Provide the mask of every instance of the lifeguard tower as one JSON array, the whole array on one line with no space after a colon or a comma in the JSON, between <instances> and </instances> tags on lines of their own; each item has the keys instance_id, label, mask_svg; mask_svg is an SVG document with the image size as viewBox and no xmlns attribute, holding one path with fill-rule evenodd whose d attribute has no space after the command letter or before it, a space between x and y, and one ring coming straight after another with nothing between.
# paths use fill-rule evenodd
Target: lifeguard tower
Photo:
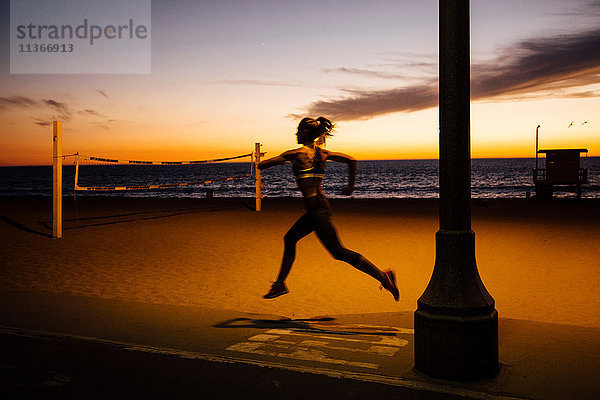
<instances>
[{"instance_id":1,"label":"lifeguard tower","mask_svg":"<svg viewBox=\"0 0 600 400\"><path fill-rule=\"evenodd\" d=\"M587 182L587 169L581 168L580 163L580 155L589 151L586 149L550 149L548 150L537 150L536 155L536 167L533 171L533 178L536 190L536 197L541 198L552 198L555 186L561 186L561 190L568 191L572 191L577 194L577 198L581 198L582 192L581 186ZM538 168L538 158L539 154L545 154L545 168Z\"/></svg>"}]
</instances>

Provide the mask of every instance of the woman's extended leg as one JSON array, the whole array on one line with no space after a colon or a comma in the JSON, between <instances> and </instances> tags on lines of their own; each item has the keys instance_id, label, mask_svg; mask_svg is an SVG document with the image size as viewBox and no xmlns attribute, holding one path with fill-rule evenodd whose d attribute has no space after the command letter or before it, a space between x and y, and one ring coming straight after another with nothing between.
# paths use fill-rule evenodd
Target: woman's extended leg
<instances>
[{"instance_id":1,"label":"woman's extended leg","mask_svg":"<svg viewBox=\"0 0 600 400\"><path fill-rule=\"evenodd\" d=\"M397 301L399 297L399 293L395 283L395 277L392 272L384 272L379 269L362 255L354 251L348 249L343 246L340 241L336 229L327 215L326 218L317 218L316 227L315 231L321 242L335 259L346 262L354 267L379 281L383 287L390 291Z\"/></svg>"},{"instance_id":2,"label":"woman's extended leg","mask_svg":"<svg viewBox=\"0 0 600 400\"><path fill-rule=\"evenodd\" d=\"M290 228L284 237L284 252L280 271L276 282L283 283L287 277L295 259L297 242L315 230L313 219L310 214L306 213L296 221L294 225Z\"/></svg>"},{"instance_id":3,"label":"woman's extended leg","mask_svg":"<svg viewBox=\"0 0 600 400\"><path fill-rule=\"evenodd\" d=\"M296 245L299 240L311 233L314 229L314 221L310 214L306 213L296 221L292 227L288 231L284 237L284 253L279 273L277 279L273 284L269 292L263 297L269 299L288 293L288 291L284 283L290 271L292 265L295 259L296 251Z\"/></svg>"}]
</instances>

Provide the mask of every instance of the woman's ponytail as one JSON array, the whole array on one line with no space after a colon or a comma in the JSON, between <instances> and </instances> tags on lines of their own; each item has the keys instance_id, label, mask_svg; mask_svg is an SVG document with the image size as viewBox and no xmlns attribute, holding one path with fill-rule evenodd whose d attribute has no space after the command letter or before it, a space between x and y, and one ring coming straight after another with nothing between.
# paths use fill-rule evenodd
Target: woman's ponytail
<instances>
[{"instance_id":1,"label":"woman's ponytail","mask_svg":"<svg viewBox=\"0 0 600 400\"><path fill-rule=\"evenodd\" d=\"M324 117L320 116L315 120L320 123L319 124L319 136L324 135L328 136L332 136L332 131L334 127L333 123L328 119Z\"/></svg>"},{"instance_id":2,"label":"woman's ponytail","mask_svg":"<svg viewBox=\"0 0 600 400\"><path fill-rule=\"evenodd\" d=\"M304 137L311 140L315 140L321 136L332 136L332 132L334 125L330 120L326 118L321 116L316 119L306 117L302 119L298 126L298 133L302 133Z\"/></svg>"}]
</instances>

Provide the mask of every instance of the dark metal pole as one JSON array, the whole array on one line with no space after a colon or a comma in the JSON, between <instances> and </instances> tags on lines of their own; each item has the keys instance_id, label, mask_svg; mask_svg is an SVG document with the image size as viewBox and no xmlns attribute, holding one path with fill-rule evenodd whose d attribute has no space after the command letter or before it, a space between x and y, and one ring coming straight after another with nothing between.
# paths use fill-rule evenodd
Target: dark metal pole
<instances>
[{"instance_id":1,"label":"dark metal pole","mask_svg":"<svg viewBox=\"0 0 600 400\"><path fill-rule=\"evenodd\" d=\"M439 0L439 75L440 217L440 228L436 235L436 261L431 279L425 291L417 303L418 307L415 313L415 369L433 377L463 381L475 380L497 375L498 370L498 358L497 313L494 307L494 300L487 291L479 276L475 259L474 234L471 229L470 196L471 163L470 158L470 7L469 0Z\"/></svg>"}]
</instances>

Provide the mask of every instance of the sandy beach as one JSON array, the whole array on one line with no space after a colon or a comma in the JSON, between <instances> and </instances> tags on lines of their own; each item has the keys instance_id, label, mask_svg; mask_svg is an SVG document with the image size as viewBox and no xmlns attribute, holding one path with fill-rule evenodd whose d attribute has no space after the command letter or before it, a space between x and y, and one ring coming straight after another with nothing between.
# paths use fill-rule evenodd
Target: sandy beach
<instances>
[{"instance_id":1,"label":"sandy beach","mask_svg":"<svg viewBox=\"0 0 600 400\"><path fill-rule=\"evenodd\" d=\"M304 210L301 199L264 199L262 212L254 212L254 199L121 199L80 197L75 204L72 198L64 198L65 231L63 239L52 239L51 198L0 198L0 287L4 290L20 290L137 301L145 303L208 307L218 309L306 318L317 316L416 310L416 302L429 280L435 260L435 233L438 228L438 204L436 200L332 200L335 224L344 245L361 253L382 269L393 268L397 274L402 299L397 304L388 292L379 290L378 282L347 265L331 258L313 234L299 242L296 262L287 282L291 293L274 300L261 299L277 275L283 248L283 235ZM472 225L476 235L476 254L480 275L495 300L500 317L600 328L600 297L596 294L600 283L600 200L557 200L547 203L524 199L475 201L472 210Z\"/></svg>"}]
</instances>

